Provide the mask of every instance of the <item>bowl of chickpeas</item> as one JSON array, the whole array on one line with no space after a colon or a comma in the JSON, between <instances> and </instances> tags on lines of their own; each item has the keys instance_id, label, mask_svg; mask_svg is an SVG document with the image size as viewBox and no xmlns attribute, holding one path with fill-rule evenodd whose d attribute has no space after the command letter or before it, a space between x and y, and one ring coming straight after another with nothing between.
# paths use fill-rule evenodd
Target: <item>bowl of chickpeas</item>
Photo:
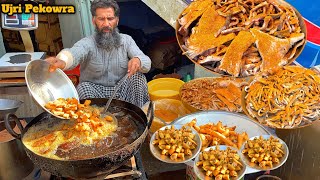
<instances>
[{"instance_id":1,"label":"bowl of chickpeas","mask_svg":"<svg viewBox=\"0 0 320 180\"><path fill-rule=\"evenodd\" d=\"M197 176L202 180L207 179L224 179L237 180L241 179L244 175L246 170L246 166L240 157L238 149L230 146L224 145L219 145L215 146L212 146L205 149L200 153L196 156L194 163L194 171Z\"/></svg>"},{"instance_id":2,"label":"bowl of chickpeas","mask_svg":"<svg viewBox=\"0 0 320 180\"><path fill-rule=\"evenodd\" d=\"M154 157L163 162L175 164L180 163L185 163L195 158L200 151L202 145L200 137L196 130L188 126L180 125L168 125L161 128L155 132L152 136L150 140L150 150Z\"/></svg>"},{"instance_id":3,"label":"bowl of chickpeas","mask_svg":"<svg viewBox=\"0 0 320 180\"><path fill-rule=\"evenodd\" d=\"M242 146L240 150L240 155L246 165L252 168L259 170L265 170L263 171L277 169L285 163L287 159L289 154L289 150L288 147L284 141L277 137L272 135L263 135L259 136L256 136L252 137L245 142Z\"/></svg>"}]
</instances>

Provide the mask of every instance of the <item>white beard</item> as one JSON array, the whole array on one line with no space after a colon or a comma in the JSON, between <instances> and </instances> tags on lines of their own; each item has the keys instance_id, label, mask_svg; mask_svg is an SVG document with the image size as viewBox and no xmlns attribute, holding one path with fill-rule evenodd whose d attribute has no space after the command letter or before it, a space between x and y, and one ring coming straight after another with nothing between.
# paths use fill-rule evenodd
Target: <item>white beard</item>
<instances>
[{"instance_id":1,"label":"white beard","mask_svg":"<svg viewBox=\"0 0 320 180\"><path fill-rule=\"evenodd\" d=\"M95 37L94 35L97 44L99 48L100 47L103 48L109 51L120 46L121 39L119 31L120 30L116 27L115 29L110 31L111 32L104 32L104 29L99 30L98 28L95 28L95 33L96 31ZM110 30L109 28L108 30Z\"/></svg>"}]
</instances>

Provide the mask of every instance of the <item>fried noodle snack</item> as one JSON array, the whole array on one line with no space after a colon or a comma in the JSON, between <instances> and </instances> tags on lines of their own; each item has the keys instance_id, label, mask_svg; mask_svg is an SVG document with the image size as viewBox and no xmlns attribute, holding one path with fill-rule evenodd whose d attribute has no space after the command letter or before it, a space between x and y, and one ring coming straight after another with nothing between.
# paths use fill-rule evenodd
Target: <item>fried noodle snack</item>
<instances>
[{"instance_id":1,"label":"fried noodle snack","mask_svg":"<svg viewBox=\"0 0 320 180\"><path fill-rule=\"evenodd\" d=\"M161 154L164 155L169 156L171 160L184 160L186 155L187 156L192 156L192 150L197 148L197 144L195 141L195 134L193 134L191 129L184 126L180 129L175 129L172 125L170 129L168 127L163 130L159 130L156 134L155 139L152 143L153 145L157 145L160 150L161 150Z\"/></svg>"},{"instance_id":2,"label":"fried noodle snack","mask_svg":"<svg viewBox=\"0 0 320 180\"><path fill-rule=\"evenodd\" d=\"M203 150L210 146L221 145L226 145L240 149L240 148L244 142L248 139L248 136L246 132L244 132L240 134L235 132L236 127L231 127L223 126L223 124L219 121L217 124L211 123L199 126L196 125L196 119L193 119L190 123L186 124L191 127L192 127L199 133L202 143L202 149L200 150Z\"/></svg>"},{"instance_id":3,"label":"fried noodle snack","mask_svg":"<svg viewBox=\"0 0 320 180\"><path fill-rule=\"evenodd\" d=\"M205 172L206 176L210 177L214 176L216 180L226 179L226 180L231 178L229 177L237 177L238 175L238 171L239 171L243 168L243 164L239 161L240 159L239 155L238 155L236 150L232 150L229 146L226 150L220 150L218 145L215 150L211 147L209 151L203 151L199 156L199 160L200 161L196 162L196 166L201 167Z\"/></svg>"},{"instance_id":4,"label":"fried noodle snack","mask_svg":"<svg viewBox=\"0 0 320 180\"><path fill-rule=\"evenodd\" d=\"M244 154L250 159L250 162L259 165L259 167L264 168L272 168L274 163L275 164L279 163L281 158L284 156L284 152L282 144L280 143L278 139L277 139L272 136L268 139L264 139L260 136L259 138L255 138L252 140L248 140L242 152Z\"/></svg>"},{"instance_id":5,"label":"fried noodle snack","mask_svg":"<svg viewBox=\"0 0 320 180\"><path fill-rule=\"evenodd\" d=\"M275 74L268 76L257 76L245 90L247 93L245 97L246 108L251 116L258 119L260 123L275 128L292 128L312 123L312 121L319 119L320 115L320 75L309 69L297 66L285 66L277 71Z\"/></svg>"}]
</instances>

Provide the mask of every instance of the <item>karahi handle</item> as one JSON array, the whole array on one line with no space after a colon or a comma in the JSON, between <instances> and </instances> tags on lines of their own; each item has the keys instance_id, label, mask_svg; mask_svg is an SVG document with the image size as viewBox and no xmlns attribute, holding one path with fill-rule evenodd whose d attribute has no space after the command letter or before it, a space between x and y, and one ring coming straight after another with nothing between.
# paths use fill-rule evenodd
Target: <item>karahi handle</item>
<instances>
[{"instance_id":1,"label":"karahi handle","mask_svg":"<svg viewBox=\"0 0 320 180\"><path fill-rule=\"evenodd\" d=\"M21 134L16 133L10 125L10 121L15 121L15 122L18 127L20 131L21 132L22 132L24 128L23 127L17 116L11 113L7 113L9 114L6 114L4 121L5 119L5 126L8 132L14 137L18 139L21 139Z\"/></svg>"}]
</instances>

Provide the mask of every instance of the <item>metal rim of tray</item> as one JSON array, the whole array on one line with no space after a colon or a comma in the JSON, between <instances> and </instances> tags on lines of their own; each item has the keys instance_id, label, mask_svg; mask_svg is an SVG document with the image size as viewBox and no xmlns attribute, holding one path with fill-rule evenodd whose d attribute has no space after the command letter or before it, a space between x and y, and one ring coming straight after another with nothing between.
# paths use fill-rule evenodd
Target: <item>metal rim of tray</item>
<instances>
[{"instance_id":1,"label":"metal rim of tray","mask_svg":"<svg viewBox=\"0 0 320 180\"><path fill-rule=\"evenodd\" d=\"M210 110L206 111L203 111L195 112L191 114L186 115L178 118L170 123L170 125L173 124L179 124L179 121L183 121L182 120L187 118L190 117L195 116L199 114L211 114L209 113L221 114L225 113L228 114L243 118L255 124L261 128L263 130L269 135L271 134L268 130L259 123L249 118L248 116L241 114L233 112L224 111L216 110ZM191 120L194 118L190 118Z\"/></svg>"},{"instance_id":2,"label":"metal rim of tray","mask_svg":"<svg viewBox=\"0 0 320 180\"><path fill-rule=\"evenodd\" d=\"M235 116L233 117L238 118L244 119L248 122L255 124L259 129L262 133L259 135L270 135L273 133L270 133L267 129L257 122L251 119L247 116L246 115L233 112L223 111L215 110L212 110L208 111L201 111L186 115L179 118L170 123L170 124L174 125L178 125L185 124L196 118L197 119L197 116L201 115L205 115L207 114L208 119L210 118L209 122L211 121L215 121L214 118L210 117L210 115L222 115L226 114L230 116ZM245 174L249 174L261 171L252 168L248 167L247 166ZM193 163L192 161L189 161L185 164L193 166L192 165ZM202 121L197 120L197 122L198 126L200 124L205 124L200 122ZM239 122L242 120L237 120L235 119L235 123ZM220 117L220 122L221 120L224 126L225 124L221 118ZM237 126L236 131L240 129ZM252 129L252 127L249 126L247 127ZM253 137L248 134L250 139L251 137Z\"/></svg>"}]
</instances>

